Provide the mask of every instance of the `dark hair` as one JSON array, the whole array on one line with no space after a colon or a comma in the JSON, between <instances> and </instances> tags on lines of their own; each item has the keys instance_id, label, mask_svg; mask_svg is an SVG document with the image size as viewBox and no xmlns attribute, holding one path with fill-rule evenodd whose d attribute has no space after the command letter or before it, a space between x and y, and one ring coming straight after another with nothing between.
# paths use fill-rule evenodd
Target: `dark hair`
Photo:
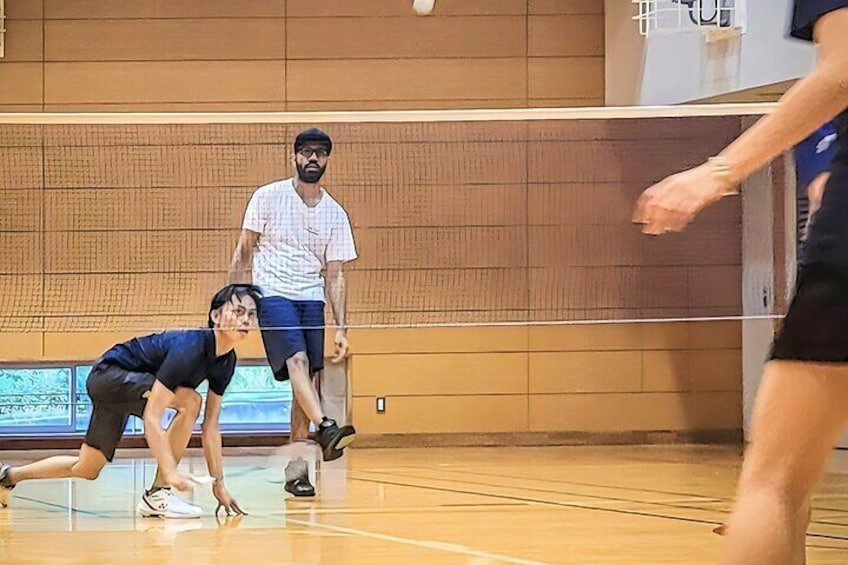
<instances>
[{"instance_id":1,"label":"dark hair","mask_svg":"<svg viewBox=\"0 0 848 565\"><path fill-rule=\"evenodd\" d=\"M249 296L258 304L261 297L261 292L257 286L248 284L230 284L218 291L212 298L209 310L208 321L208 327L213 329L215 325L212 318L212 313L231 301L233 295L240 299L245 296Z\"/></svg>"},{"instance_id":2,"label":"dark hair","mask_svg":"<svg viewBox=\"0 0 848 565\"><path fill-rule=\"evenodd\" d=\"M321 145L326 148L328 155L332 152L332 140L325 132L317 128L311 128L301 132L296 138L294 142L294 152L296 153L304 146L308 143L313 143Z\"/></svg>"}]
</instances>

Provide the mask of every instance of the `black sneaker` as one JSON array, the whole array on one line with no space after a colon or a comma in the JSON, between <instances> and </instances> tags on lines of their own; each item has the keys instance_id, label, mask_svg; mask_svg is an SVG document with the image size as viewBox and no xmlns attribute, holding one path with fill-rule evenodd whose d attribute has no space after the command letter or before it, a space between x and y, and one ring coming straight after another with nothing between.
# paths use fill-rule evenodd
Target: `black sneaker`
<instances>
[{"instance_id":1,"label":"black sneaker","mask_svg":"<svg viewBox=\"0 0 848 565\"><path fill-rule=\"evenodd\" d=\"M315 490L308 477L308 467L306 461L302 458L291 460L285 469L285 490L296 497L311 497L315 496Z\"/></svg>"},{"instance_id":2,"label":"black sneaker","mask_svg":"<svg viewBox=\"0 0 848 565\"><path fill-rule=\"evenodd\" d=\"M321 445L323 454L323 461L332 461L342 456L343 450L355 440L355 430L353 426L349 425L339 427L335 421L331 419L325 418L323 422L321 423L317 432L311 434L311 438Z\"/></svg>"},{"instance_id":3,"label":"black sneaker","mask_svg":"<svg viewBox=\"0 0 848 565\"><path fill-rule=\"evenodd\" d=\"M6 508L9 504L11 492L14 486L8 482L8 472L11 466L0 463L0 507Z\"/></svg>"}]
</instances>

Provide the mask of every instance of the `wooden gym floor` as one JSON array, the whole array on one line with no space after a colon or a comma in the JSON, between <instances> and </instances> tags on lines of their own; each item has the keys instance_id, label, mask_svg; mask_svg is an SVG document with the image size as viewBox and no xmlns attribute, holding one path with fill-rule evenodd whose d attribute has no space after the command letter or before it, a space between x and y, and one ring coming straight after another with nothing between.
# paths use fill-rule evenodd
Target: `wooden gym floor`
<instances>
[{"instance_id":1,"label":"wooden gym floor","mask_svg":"<svg viewBox=\"0 0 848 565\"><path fill-rule=\"evenodd\" d=\"M208 512L202 519L177 521L139 518L133 512L143 487L151 480L153 468L146 451L124 451L96 482L58 480L23 484L15 490L10 508L0 511L0 563L30 564L59 563L181 564L206 563L388 564L603 563L659 563L712 564L718 561L721 539L710 531L727 516L740 461L739 448L696 446L626 447L452 448L410 449L352 449L347 457L321 468L320 497L313 500L286 497L281 485L283 456L274 452L227 456L228 488L250 515L240 520L216 521L212 514L215 504L210 487L201 485L190 498ZM815 501L808 564L831 564L848 562L848 454L838 451ZM193 451L184 466L200 475L206 470L199 453ZM8 462L29 460L44 453L3 453Z\"/></svg>"}]
</instances>

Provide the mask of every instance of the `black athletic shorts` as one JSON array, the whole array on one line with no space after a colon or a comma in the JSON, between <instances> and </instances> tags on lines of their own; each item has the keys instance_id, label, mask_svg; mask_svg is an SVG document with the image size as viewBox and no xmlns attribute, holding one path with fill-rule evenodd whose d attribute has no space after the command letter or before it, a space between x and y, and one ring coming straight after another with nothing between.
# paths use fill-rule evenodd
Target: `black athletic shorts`
<instances>
[{"instance_id":1,"label":"black athletic shorts","mask_svg":"<svg viewBox=\"0 0 848 565\"><path fill-rule=\"evenodd\" d=\"M848 363L848 273L841 268L823 263L801 265L794 295L781 328L774 341L771 354L771 359L840 363Z\"/></svg>"},{"instance_id":2,"label":"black athletic shorts","mask_svg":"<svg viewBox=\"0 0 848 565\"><path fill-rule=\"evenodd\" d=\"M156 377L145 373L135 373L110 364L99 363L94 366L87 380L87 390L92 402L92 415L85 438L86 444L102 452L108 461L112 461L118 444L123 434L130 414L141 418L147 401L146 396Z\"/></svg>"}]
</instances>

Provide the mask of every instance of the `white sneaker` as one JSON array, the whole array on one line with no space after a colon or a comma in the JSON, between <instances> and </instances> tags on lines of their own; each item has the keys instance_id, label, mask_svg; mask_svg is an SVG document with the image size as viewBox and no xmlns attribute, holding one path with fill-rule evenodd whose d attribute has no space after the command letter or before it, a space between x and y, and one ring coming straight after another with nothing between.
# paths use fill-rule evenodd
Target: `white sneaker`
<instances>
[{"instance_id":1,"label":"white sneaker","mask_svg":"<svg viewBox=\"0 0 848 565\"><path fill-rule=\"evenodd\" d=\"M145 490L141 501L136 508L139 514L145 517L162 517L172 519L201 518L203 512L201 508L190 504L184 501L172 493L170 488L160 488L152 492Z\"/></svg>"}]
</instances>

